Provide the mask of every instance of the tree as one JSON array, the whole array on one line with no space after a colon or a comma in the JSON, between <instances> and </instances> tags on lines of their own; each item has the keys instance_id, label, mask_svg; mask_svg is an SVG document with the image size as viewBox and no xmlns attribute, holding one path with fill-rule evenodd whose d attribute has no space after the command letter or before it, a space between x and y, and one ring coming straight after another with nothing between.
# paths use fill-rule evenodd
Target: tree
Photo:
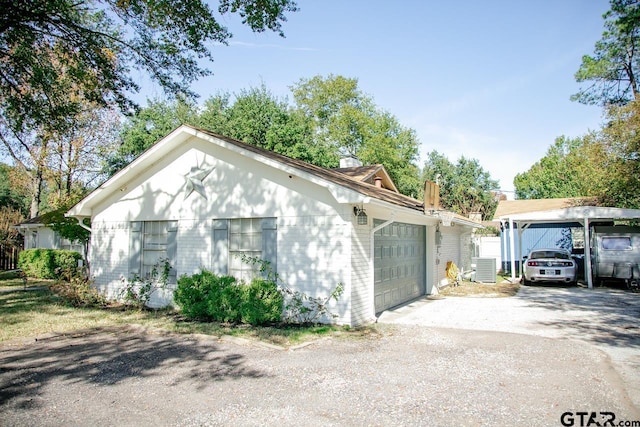
<instances>
[{"instance_id":1,"label":"tree","mask_svg":"<svg viewBox=\"0 0 640 427\"><path fill-rule=\"evenodd\" d=\"M229 102L231 95L225 94L209 99L205 104L205 108L200 117L200 125L204 128L283 155L318 165L328 167L337 162L337 158L325 144L312 144L312 130L310 124L305 117L289 107L287 99L279 99L270 92L265 86L261 85L235 94L233 103Z\"/></svg>"},{"instance_id":2,"label":"tree","mask_svg":"<svg viewBox=\"0 0 640 427\"><path fill-rule=\"evenodd\" d=\"M144 71L171 95L196 95L189 89L191 82L210 72L198 64L200 59L212 60L211 43L227 43L232 34L215 19L213 12L204 0L98 0L94 2L65 0L23 0L3 2L0 12L0 112L14 135L47 123L52 130L63 131L71 124L68 118L77 115L82 109L82 102L91 102L103 107L115 104L127 112L133 105L127 95L140 89L130 73L132 69ZM286 21L285 13L298 10L293 0L219 0L219 14L235 13L254 31L274 30L282 35L281 23Z\"/></svg>"},{"instance_id":3,"label":"tree","mask_svg":"<svg viewBox=\"0 0 640 427\"><path fill-rule=\"evenodd\" d=\"M93 188L106 178L102 165L103 159L112 154L116 150L118 133L120 126L120 116L115 110L93 108L89 106L82 113L75 117L74 124L66 133L60 135L52 141L50 152L47 160L45 178L48 183L49 192L47 202L50 207L57 207L65 205L71 200L77 200L86 193L87 189Z\"/></svg>"},{"instance_id":4,"label":"tree","mask_svg":"<svg viewBox=\"0 0 640 427\"><path fill-rule=\"evenodd\" d=\"M292 89L296 109L308 120L312 128L312 144L327 148L334 153L335 163L324 166L337 167L339 156L356 156L364 165L383 164L401 193L418 196L422 187L419 178L418 168L415 164L418 154L418 143L415 131L403 127L394 116L376 106L372 99L361 92L358 88L356 79L331 75L326 78L316 76L310 79L301 79Z\"/></svg>"},{"instance_id":5,"label":"tree","mask_svg":"<svg viewBox=\"0 0 640 427\"><path fill-rule=\"evenodd\" d=\"M585 196L582 192L581 178L575 174L575 165L570 160L569 154L575 151L583 142L581 138L572 139L562 136L557 138L552 146L547 150L546 154L527 171L516 175L514 181L517 199L533 199L575 197Z\"/></svg>"},{"instance_id":6,"label":"tree","mask_svg":"<svg viewBox=\"0 0 640 427\"><path fill-rule=\"evenodd\" d=\"M0 163L0 246L22 247L22 238L13 226L24 220L28 205L27 195L28 191L22 184L23 178L15 167Z\"/></svg>"},{"instance_id":7,"label":"tree","mask_svg":"<svg viewBox=\"0 0 640 427\"><path fill-rule=\"evenodd\" d=\"M427 156L423 170L423 179L438 183L440 187L440 199L442 207L453 211L465 216L478 212L482 214L483 219L491 218L495 211L497 204L494 192L498 185L496 180L491 179L490 174L482 168L476 159L468 159L463 156L459 158L456 164L451 163L444 155L436 151L432 151Z\"/></svg>"},{"instance_id":8,"label":"tree","mask_svg":"<svg viewBox=\"0 0 640 427\"><path fill-rule=\"evenodd\" d=\"M606 193L609 185L611 160L608 150L601 139L595 132L581 137L572 139L562 136L556 139L543 158L537 162L527 171L516 175L514 182L517 199L532 199L578 197L599 197Z\"/></svg>"},{"instance_id":9,"label":"tree","mask_svg":"<svg viewBox=\"0 0 640 427\"><path fill-rule=\"evenodd\" d=\"M134 115L128 118L121 128L119 137L120 145L115 151L106 156L105 164L103 166L105 172L111 176L160 139L182 124L190 124L194 125L198 123L198 108L194 102L184 99L177 99L172 101L164 100L147 101L147 106L141 109Z\"/></svg>"},{"instance_id":10,"label":"tree","mask_svg":"<svg viewBox=\"0 0 640 427\"><path fill-rule=\"evenodd\" d=\"M583 56L581 65L575 76L577 83L590 82L590 85L581 90L571 98L585 104L614 105L623 105L640 96L640 83L638 79L640 74L640 0L611 0L611 9L604 14L605 28L602 39L596 42L593 56L589 55Z\"/></svg>"},{"instance_id":11,"label":"tree","mask_svg":"<svg viewBox=\"0 0 640 427\"><path fill-rule=\"evenodd\" d=\"M6 206L18 211L23 215L27 215L29 206L28 193L28 178L15 167L0 162L0 206Z\"/></svg>"},{"instance_id":12,"label":"tree","mask_svg":"<svg viewBox=\"0 0 640 427\"><path fill-rule=\"evenodd\" d=\"M120 118L115 112L97 108L94 104L84 104L82 111L69 118L71 124L63 130L57 130L49 123L43 123L34 129L16 133L4 120L0 119L0 139L17 168L28 176L29 183L30 217L38 216L44 206L47 194L53 191L52 198L48 203L56 206L55 200L69 198L73 192L84 192L88 186L103 176L99 166L103 157L115 143L115 130Z\"/></svg>"},{"instance_id":13,"label":"tree","mask_svg":"<svg viewBox=\"0 0 640 427\"><path fill-rule=\"evenodd\" d=\"M638 190L640 186L640 100L635 100L624 106L610 106L607 110L608 125L601 132L600 137L604 155L602 157L606 162L603 166L606 171L606 179L599 188L598 197L604 205L636 209L640 209L640 194Z\"/></svg>"}]
</instances>

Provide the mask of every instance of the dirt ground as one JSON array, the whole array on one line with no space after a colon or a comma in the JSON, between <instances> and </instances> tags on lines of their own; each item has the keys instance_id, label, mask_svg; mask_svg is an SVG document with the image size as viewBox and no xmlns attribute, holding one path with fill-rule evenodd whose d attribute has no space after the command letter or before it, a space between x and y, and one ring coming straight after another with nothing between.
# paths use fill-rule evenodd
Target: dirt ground
<instances>
[{"instance_id":1,"label":"dirt ground","mask_svg":"<svg viewBox=\"0 0 640 427\"><path fill-rule=\"evenodd\" d=\"M359 339L327 338L296 349L283 350L243 340L202 336L165 334L134 327L86 331L72 335L53 335L25 342L14 342L0 347L0 424L4 426L214 426L223 425L244 426L443 425L481 426L510 425L544 426L559 425L564 413L611 411L618 420L640 420L640 413L632 404L617 372L613 369L607 354L585 343L520 334L405 325L380 325L381 336Z\"/></svg>"}]
</instances>

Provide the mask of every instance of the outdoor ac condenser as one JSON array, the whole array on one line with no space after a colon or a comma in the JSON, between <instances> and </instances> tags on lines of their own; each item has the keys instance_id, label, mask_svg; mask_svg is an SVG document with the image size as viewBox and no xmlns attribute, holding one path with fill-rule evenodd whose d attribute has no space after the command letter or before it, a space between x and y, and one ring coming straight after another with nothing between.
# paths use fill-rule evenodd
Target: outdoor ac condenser
<instances>
[{"instance_id":1,"label":"outdoor ac condenser","mask_svg":"<svg viewBox=\"0 0 640 427\"><path fill-rule=\"evenodd\" d=\"M496 258L485 258L473 257L472 262L475 266L475 282L496 283Z\"/></svg>"}]
</instances>

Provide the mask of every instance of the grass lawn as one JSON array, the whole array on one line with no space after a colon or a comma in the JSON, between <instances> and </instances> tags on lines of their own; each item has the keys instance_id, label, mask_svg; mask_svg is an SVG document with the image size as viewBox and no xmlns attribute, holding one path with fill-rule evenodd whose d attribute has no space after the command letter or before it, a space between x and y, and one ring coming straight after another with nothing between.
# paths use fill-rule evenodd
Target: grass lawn
<instances>
[{"instance_id":1,"label":"grass lawn","mask_svg":"<svg viewBox=\"0 0 640 427\"><path fill-rule=\"evenodd\" d=\"M325 336L360 338L378 336L383 333L383 326L377 324L359 328L350 328L328 325L303 326L287 325L257 327L245 325L232 325L213 322L199 322L187 320L174 310L143 310L127 309L118 305L101 308L94 307L86 308L73 307L48 289L51 281L28 280L27 287L33 290L24 290L24 280L15 273L0 273L0 343L21 338L33 338L50 333L68 333L79 330L102 327L124 326L134 324L148 328L187 334L196 333L217 336L229 335L258 340L286 347L310 341ZM520 285L502 281L497 284L486 284L470 282L464 282L459 286L450 286L439 291L441 295L450 296L485 297L506 297L516 295Z\"/></svg>"},{"instance_id":2,"label":"grass lawn","mask_svg":"<svg viewBox=\"0 0 640 427\"><path fill-rule=\"evenodd\" d=\"M50 333L67 333L79 330L98 327L123 326L133 324L178 333L197 333L218 336L229 335L258 340L282 346L295 345L325 336L339 336L366 337L378 334L375 327L355 328L347 328L329 325L301 326L256 327L244 325L231 325L212 322L197 322L185 320L180 314L173 310L144 310L126 309L121 306L115 306L104 308L80 308L70 306L62 299L47 289L50 282L29 280L28 287L45 287L40 290L23 290L23 282L21 278L0 278L0 343L21 338L33 338Z\"/></svg>"}]
</instances>

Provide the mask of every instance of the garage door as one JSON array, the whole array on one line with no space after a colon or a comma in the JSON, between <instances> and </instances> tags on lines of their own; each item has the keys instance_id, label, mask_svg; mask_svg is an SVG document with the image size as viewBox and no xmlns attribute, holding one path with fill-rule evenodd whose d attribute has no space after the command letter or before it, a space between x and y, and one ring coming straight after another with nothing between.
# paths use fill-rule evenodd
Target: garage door
<instances>
[{"instance_id":1,"label":"garage door","mask_svg":"<svg viewBox=\"0 0 640 427\"><path fill-rule=\"evenodd\" d=\"M375 311L380 312L417 297L425 293L425 227L406 223L393 223L376 232L374 236L374 281ZM380 225L383 221L375 220L373 225Z\"/></svg>"}]
</instances>

